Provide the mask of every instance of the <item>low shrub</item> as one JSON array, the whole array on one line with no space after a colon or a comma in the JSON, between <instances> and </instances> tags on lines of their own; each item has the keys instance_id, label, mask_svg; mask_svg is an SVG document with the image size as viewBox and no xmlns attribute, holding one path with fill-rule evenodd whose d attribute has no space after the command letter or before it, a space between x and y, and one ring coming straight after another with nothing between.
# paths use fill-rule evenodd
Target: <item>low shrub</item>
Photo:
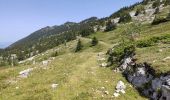
<instances>
[{"instance_id":1,"label":"low shrub","mask_svg":"<svg viewBox=\"0 0 170 100\"><path fill-rule=\"evenodd\" d=\"M165 40L169 40L170 38L170 34L165 34L161 36L155 36L148 39L141 40L137 41L136 46L140 48L153 46L154 45L159 42L161 42Z\"/></svg>"},{"instance_id":2,"label":"low shrub","mask_svg":"<svg viewBox=\"0 0 170 100\"><path fill-rule=\"evenodd\" d=\"M155 18L152 23L152 25L157 25L161 23L167 22L168 21L167 18L155 17Z\"/></svg>"},{"instance_id":3,"label":"low shrub","mask_svg":"<svg viewBox=\"0 0 170 100\"><path fill-rule=\"evenodd\" d=\"M113 64L117 64L118 65L121 60L126 56L128 56L135 52L135 47L133 43L129 43L125 44L121 44L115 47L114 48L113 50L109 50L107 53L107 55L109 55L108 59L108 63L111 63L113 66Z\"/></svg>"}]
</instances>

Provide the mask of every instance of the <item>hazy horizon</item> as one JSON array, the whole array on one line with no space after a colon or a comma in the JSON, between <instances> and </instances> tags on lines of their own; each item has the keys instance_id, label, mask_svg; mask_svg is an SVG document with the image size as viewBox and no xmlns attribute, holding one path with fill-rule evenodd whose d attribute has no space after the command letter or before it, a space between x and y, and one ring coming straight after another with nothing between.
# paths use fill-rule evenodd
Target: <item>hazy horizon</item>
<instances>
[{"instance_id":1,"label":"hazy horizon","mask_svg":"<svg viewBox=\"0 0 170 100\"><path fill-rule=\"evenodd\" d=\"M37 30L44 27L48 26L59 25L64 23L68 21L75 22L79 22L90 17L94 16L99 18L106 17L110 15L121 8L125 6L128 6L134 4L134 3L142 1L143 0L128 0L130 1L124 0L117 0L113 1L113 0L102 1L94 0L89 2L88 0L74 0L70 1L60 0L50 0L46 1L38 0L31 0L27 1L19 0L12 1L8 0L3 0L1 1L0 2L0 12L1 10L0 17L1 24L0 27L0 35L1 33L0 42L0 48L5 47L11 44L12 43L17 41L27 36Z\"/></svg>"}]
</instances>

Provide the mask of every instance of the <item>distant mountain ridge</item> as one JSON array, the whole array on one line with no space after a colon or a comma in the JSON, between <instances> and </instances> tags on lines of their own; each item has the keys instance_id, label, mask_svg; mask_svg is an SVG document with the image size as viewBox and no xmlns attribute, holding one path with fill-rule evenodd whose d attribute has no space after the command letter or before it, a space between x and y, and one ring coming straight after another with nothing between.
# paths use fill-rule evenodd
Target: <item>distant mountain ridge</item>
<instances>
[{"instance_id":1,"label":"distant mountain ridge","mask_svg":"<svg viewBox=\"0 0 170 100\"><path fill-rule=\"evenodd\" d=\"M99 19L96 17L92 17L84 20L78 23L72 22L67 22L61 25L52 26L48 26L34 32L28 36L12 44L6 48L5 47L5 51L8 51L8 54L17 54L17 56L26 56L23 58L27 58L41 52L43 52L49 49L77 38L77 36L82 36L84 37L94 33L97 31L106 31L106 30L110 31L112 27L116 27L116 25L130 23L130 22L134 22L147 23L145 22L151 23L155 17L156 16L155 9L154 7L161 8L156 12L160 12L164 10L161 10L168 0L162 0L158 1L150 0L143 0L142 2L138 2L133 5L126 7L122 8L108 17L103 18ZM22 60L24 59L20 59L18 60Z\"/></svg>"}]
</instances>

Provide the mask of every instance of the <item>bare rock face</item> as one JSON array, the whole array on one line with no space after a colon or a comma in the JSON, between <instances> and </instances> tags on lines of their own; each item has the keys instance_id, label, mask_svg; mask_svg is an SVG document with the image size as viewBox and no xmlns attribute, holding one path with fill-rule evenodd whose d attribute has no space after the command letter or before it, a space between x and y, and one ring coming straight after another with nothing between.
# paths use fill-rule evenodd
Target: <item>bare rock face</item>
<instances>
[{"instance_id":1,"label":"bare rock face","mask_svg":"<svg viewBox=\"0 0 170 100\"><path fill-rule=\"evenodd\" d=\"M137 68L137 72L136 75L139 76L145 76L146 75L146 71L145 67L140 67L142 68Z\"/></svg>"},{"instance_id":2,"label":"bare rock face","mask_svg":"<svg viewBox=\"0 0 170 100\"><path fill-rule=\"evenodd\" d=\"M106 26L101 26L99 27L100 31L104 32L106 30Z\"/></svg>"},{"instance_id":3,"label":"bare rock face","mask_svg":"<svg viewBox=\"0 0 170 100\"><path fill-rule=\"evenodd\" d=\"M30 73L33 69L34 68L30 68L25 70L24 70L19 73L19 77L23 78L27 78Z\"/></svg>"},{"instance_id":4,"label":"bare rock face","mask_svg":"<svg viewBox=\"0 0 170 100\"><path fill-rule=\"evenodd\" d=\"M126 70L126 69L131 62L132 62L132 58L130 57L128 57L123 60L123 64L120 66L122 70Z\"/></svg>"},{"instance_id":5,"label":"bare rock face","mask_svg":"<svg viewBox=\"0 0 170 100\"><path fill-rule=\"evenodd\" d=\"M145 83L148 83L152 78L151 74L149 77L145 76L137 76L133 77L132 84L138 87L142 87Z\"/></svg>"},{"instance_id":6,"label":"bare rock face","mask_svg":"<svg viewBox=\"0 0 170 100\"><path fill-rule=\"evenodd\" d=\"M162 94L162 95L160 99L158 100L170 100L170 87L166 85L162 85L162 90L161 88Z\"/></svg>"},{"instance_id":7,"label":"bare rock face","mask_svg":"<svg viewBox=\"0 0 170 100\"><path fill-rule=\"evenodd\" d=\"M120 17L110 20L116 24L119 22L120 18Z\"/></svg>"},{"instance_id":8,"label":"bare rock face","mask_svg":"<svg viewBox=\"0 0 170 100\"><path fill-rule=\"evenodd\" d=\"M152 89L156 91L156 90L161 89L162 83L162 81L158 78L154 78L156 79L152 80Z\"/></svg>"},{"instance_id":9,"label":"bare rock face","mask_svg":"<svg viewBox=\"0 0 170 100\"><path fill-rule=\"evenodd\" d=\"M136 12L137 11L132 11L129 13L131 17L134 17Z\"/></svg>"}]
</instances>

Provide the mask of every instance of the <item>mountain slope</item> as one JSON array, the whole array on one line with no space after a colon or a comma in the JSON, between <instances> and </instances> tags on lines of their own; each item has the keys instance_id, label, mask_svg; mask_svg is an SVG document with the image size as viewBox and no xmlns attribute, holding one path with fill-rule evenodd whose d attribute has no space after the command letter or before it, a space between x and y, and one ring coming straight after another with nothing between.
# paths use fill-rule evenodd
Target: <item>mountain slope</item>
<instances>
[{"instance_id":1,"label":"mountain slope","mask_svg":"<svg viewBox=\"0 0 170 100\"><path fill-rule=\"evenodd\" d=\"M100 100L107 99L111 100L116 98L113 98L113 94L114 88L119 80L123 80L127 85L126 94L121 96L117 99L122 100L127 99L134 100L138 99L143 100L146 98L141 97L134 88L131 87L122 76L121 73L113 73L113 71L108 68L103 68L98 66L98 63L96 58L98 53L107 49L109 45L103 45L102 41L98 46L89 48L87 45L90 41L87 39L82 38L83 45L86 45L82 51L76 54L72 52L72 48L76 47L75 46L75 41L68 43L69 47L62 45L60 47L52 48L55 49L60 48L61 51L65 50L65 53L56 57L53 61L50 62L46 69L42 69L43 67L42 63L38 62L34 65L19 65L23 67L17 67L13 68L3 69L0 71L1 77L1 84L0 93L1 95L0 100L4 100L8 99L13 100L21 99L20 100L26 99L37 100L57 100L55 99L64 100L91 100L95 99ZM30 67L35 67L39 68L31 72L31 74L28 78L24 79L18 79L17 77L19 72ZM59 84L56 89L52 89L51 84ZM49 49L44 56L48 55L54 51ZM43 55L38 55L40 56L34 59L37 60L43 58ZM6 84L6 82L11 82L17 80L17 83ZM109 93L107 96L104 91L108 91ZM106 88L103 90L102 86Z\"/></svg>"},{"instance_id":2,"label":"mountain slope","mask_svg":"<svg viewBox=\"0 0 170 100\"><path fill-rule=\"evenodd\" d=\"M47 36L41 37L39 41L34 39L32 44L29 39L30 44L25 47L17 43L15 46L7 49L12 53L18 50L20 52L27 50L26 55L34 51L42 49L41 53L39 52L20 59L19 64L14 67L0 67L0 99L4 100L8 99L13 100L23 99L38 100L57 100L55 99L64 100L113 100L137 100L135 99L145 100L149 98L153 98L161 100L170 96L170 91L170 83L166 81L170 79L170 53L169 49L170 43L170 23L169 19L170 17L169 10L170 6L168 5L161 7L161 2L155 5L161 10L156 12L156 8L152 8L156 1L150 0L144 0L144 2L136 4L134 6L122 9L117 14L107 18L97 20L94 16L88 20L85 20L79 23L67 23L63 25L65 26L73 27L68 32L50 35L52 31L47 28L47 32L44 33ZM126 84L127 88L125 89L126 93L124 94L121 93L119 97L114 97L112 93L115 93L115 87L120 80ZM23 78L19 77L19 72L29 68L33 68L27 78ZM80 40L82 44L82 50L75 52L76 45L78 40ZM108 32L101 29L106 29L107 25L113 25L116 24L116 29L115 27ZM95 46L91 46L91 39L95 37L99 43ZM103 62L98 59L101 54L105 60ZM99 28L96 33L89 30ZM55 41L56 38L61 40L57 45ZM126 66L128 70L123 70L122 65ZM165 80L161 81L161 78L167 76ZM142 70L148 67L152 70ZM40 45L42 48L35 46L35 44ZM56 88L52 87L53 84L58 86ZM128 18L128 20L122 20L122 18ZM131 13L136 10L135 15ZM147 16L151 11L151 16ZM108 22L115 23L113 24L108 24ZM44 31L40 30L41 35ZM67 38L69 41L63 41ZM19 49L16 45L21 46ZM35 39L39 39L38 35ZM49 63L45 63L48 59ZM135 85L133 87L129 84ZM134 16L129 17L131 14ZM75 28L74 32L71 31ZM143 12L144 9L147 12ZM80 26L82 30L79 30ZM164 88L165 85L168 88ZM71 38L67 37L74 36ZM139 10L137 14L136 13Z\"/></svg>"}]
</instances>

